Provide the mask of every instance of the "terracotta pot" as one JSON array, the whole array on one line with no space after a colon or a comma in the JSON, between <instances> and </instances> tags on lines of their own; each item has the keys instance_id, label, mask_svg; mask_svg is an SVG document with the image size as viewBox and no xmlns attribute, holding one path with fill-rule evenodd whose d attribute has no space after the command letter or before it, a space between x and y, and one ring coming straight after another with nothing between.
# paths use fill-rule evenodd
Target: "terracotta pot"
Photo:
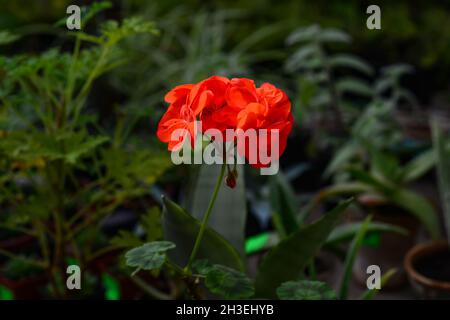
<instances>
[{"instance_id":1,"label":"terracotta pot","mask_svg":"<svg viewBox=\"0 0 450 320\"><path fill-rule=\"evenodd\" d=\"M391 207L382 213L373 213L373 222L380 222L389 224L403 228L408 231L408 235L404 235L393 233L384 232L379 234L379 244L372 247L366 246L362 247L355 261L353 269L353 274L356 281L360 284L365 287L367 279L367 267L371 265L376 265L380 267L382 274L395 267L397 271L388 282L385 286L385 289L396 289L406 285L407 281L406 273L403 267L403 260L408 251L415 243L419 227L419 223L416 218L408 214L395 212L396 208Z\"/></svg>"},{"instance_id":2,"label":"terracotta pot","mask_svg":"<svg viewBox=\"0 0 450 320\"><path fill-rule=\"evenodd\" d=\"M417 245L410 250L404 260L404 265L411 284L415 291L422 297L428 299L450 299L450 247L446 241L436 241ZM448 274L447 279L444 280L433 277L438 277L436 266ZM446 258L442 260L442 256L446 256Z\"/></svg>"}]
</instances>

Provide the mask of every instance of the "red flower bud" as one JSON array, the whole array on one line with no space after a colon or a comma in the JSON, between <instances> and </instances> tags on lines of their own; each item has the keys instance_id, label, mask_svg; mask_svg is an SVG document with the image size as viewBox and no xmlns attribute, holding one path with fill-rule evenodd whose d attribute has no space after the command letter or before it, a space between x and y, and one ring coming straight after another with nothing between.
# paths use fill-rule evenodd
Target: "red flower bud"
<instances>
[{"instance_id":1,"label":"red flower bud","mask_svg":"<svg viewBox=\"0 0 450 320\"><path fill-rule=\"evenodd\" d=\"M226 179L226 185L231 188L234 189L236 187L237 183L237 173L234 169L233 171L229 172Z\"/></svg>"}]
</instances>

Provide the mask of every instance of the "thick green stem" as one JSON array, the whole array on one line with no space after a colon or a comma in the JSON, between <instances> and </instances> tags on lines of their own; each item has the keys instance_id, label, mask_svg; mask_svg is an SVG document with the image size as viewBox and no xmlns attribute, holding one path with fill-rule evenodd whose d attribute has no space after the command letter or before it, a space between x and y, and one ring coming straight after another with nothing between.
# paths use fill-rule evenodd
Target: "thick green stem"
<instances>
[{"instance_id":1,"label":"thick green stem","mask_svg":"<svg viewBox=\"0 0 450 320\"><path fill-rule=\"evenodd\" d=\"M184 269L185 272L190 272L191 265L195 259L199 249L204 233L208 224L208 221L211 213L223 180L226 166L225 162L222 166L220 173L218 178L216 184L213 194L211 198L207 209L204 215L201 226L194 245L193 249L189 258L188 263Z\"/></svg>"}]
</instances>

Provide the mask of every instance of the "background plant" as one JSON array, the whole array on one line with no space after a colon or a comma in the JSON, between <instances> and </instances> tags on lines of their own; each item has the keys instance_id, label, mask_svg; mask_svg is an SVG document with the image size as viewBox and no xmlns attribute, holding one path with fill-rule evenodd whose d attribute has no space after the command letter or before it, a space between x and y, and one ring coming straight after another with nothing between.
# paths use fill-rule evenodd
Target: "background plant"
<instances>
[{"instance_id":1,"label":"background plant","mask_svg":"<svg viewBox=\"0 0 450 320\"><path fill-rule=\"evenodd\" d=\"M2 249L0 253L11 259L21 261L40 268L46 272L52 284L52 294L56 296L66 295L61 281L67 259L72 257L81 266L87 265L105 250L105 243L98 231L100 221L129 200L148 195L149 187L170 164L168 159L155 148L142 147L142 143L127 143L123 120L118 117L114 132L108 132L98 126L95 115L90 114L87 101L95 79L125 62L126 55L116 46L122 39L138 34L157 34L153 24L136 18L129 18L120 23L113 21L106 22L98 35L79 32L67 34L75 40L73 52L69 53L53 48L37 55L26 55L4 56L0 58L2 85L0 95L2 106L0 152L2 160L0 186L4 197L0 198L3 211L1 227L30 235L38 241L40 252L31 256L26 253L12 252ZM93 6L85 14L84 24L97 12L108 7L104 2Z\"/></svg>"}]
</instances>

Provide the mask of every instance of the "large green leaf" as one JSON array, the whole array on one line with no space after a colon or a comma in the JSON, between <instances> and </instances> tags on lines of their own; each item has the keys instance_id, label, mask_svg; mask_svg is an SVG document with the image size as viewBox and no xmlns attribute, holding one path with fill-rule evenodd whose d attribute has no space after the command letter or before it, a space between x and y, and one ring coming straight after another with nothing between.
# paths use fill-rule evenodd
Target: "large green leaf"
<instances>
[{"instance_id":1,"label":"large green leaf","mask_svg":"<svg viewBox=\"0 0 450 320\"><path fill-rule=\"evenodd\" d=\"M282 283L287 281L296 279L302 272L305 267L318 251L325 242L333 228L335 227L344 211L352 200L348 200L343 202L316 222L310 225L301 228L283 240L275 247L268 252L261 265L257 275L255 284L257 297L276 298L276 288Z\"/></svg>"},{"instance_id":2,"label":"large green leaf","mask_svg":"<svg viewBox=\"0 0 450 320\"><path fill-rule=\"evenodd\" d=\"M238 175L237 184L234 189L229 188L223 183L220 188L216 201L209 220L209 226L220 234L234 246L243 257L244 250L244 237L247 212L246 208L245 187L244 173L243 166L239 165L237 168ZM196 185L190 201L190 211L196 219L201 220L206 211L220 171L220 165L202 165L196 181Z\"/></svg>"},{"instance_id":3,"label":"large green leaf","mask_svg":"<svg viewBox=\"0 0 450 320\"><path fill-rule=\"evenodd\" d=\"M164 238L175 243L177 247L169 253L169 258L174 262L181 266L186 265L192 249L201 224L200 221L194 218L177 204L163 196L163 222ZM230 243L219 234L211 228L207 227L196 258L199 259L205 259L214 264L219 264L227 266L240 271L244 271L244 265L238 252Z\"/></svg>"},{"instance_id":4,"label":"large green leaf","mask_svg":"<svg viewBox=\"0 0 450 320\"><path fill-rule=\"evenodd\" d=\"M427 199L420 195L414 192L410 191L406 189L398 189L389 196L393 203L407 211L413 215L421 221L430 233L433 238L437 238L440 232L439 223L436 212L432 206Z\"/></svg>"},{"instance_id":5,"label":"large green leaf","mask_svg":"<svg viewBox=\"0 0 450 320\"><path fill-rule=\"evenodd\" d=\"M298 229L297 216L299 205L292 188L288 181L282 172L277 173L279 174L270 177L270 201L272 213L277 229L281 236L285 236L294 232Z\"/></svg>"},{"instance_id":6,"label":"large green leaf","mask_svg":"<svg viewBox=\"0 0 450 320\"><path fill-rule=\"evenodd\" d=\"M333 289L332 289L325 283L319 281L301 280L299 281L289 281L282 284L277 290L277 294L280 299L285 300L335 300L337 296Z\"/></svg>"}]
</instances>

